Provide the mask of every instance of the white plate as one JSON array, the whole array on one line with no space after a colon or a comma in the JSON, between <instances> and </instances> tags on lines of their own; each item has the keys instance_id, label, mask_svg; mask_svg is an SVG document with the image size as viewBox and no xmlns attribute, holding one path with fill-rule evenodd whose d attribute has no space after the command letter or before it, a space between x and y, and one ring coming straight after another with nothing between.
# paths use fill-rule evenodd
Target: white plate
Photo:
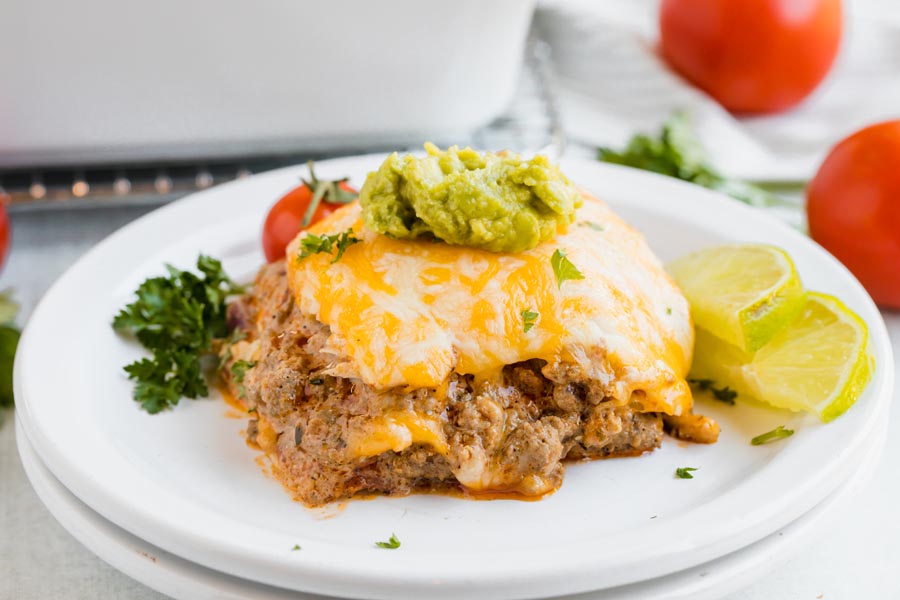
<instances>
[{"instance_id":1,"label":"white plate","mask_svg":"<svg viewBox=\"0 0 900 600\"><path fill-rule=\"evenodd\" d=\"M77 499L41 463L21 427L17 425L17 444L25 471L37 494L57 520L78 540L102 559L131 577L167 595L186 600L329 600L323 597L267 586L206 568L177 557L134 536L105 519ZM670 575L630 585L558 599L564 600L712 600L741 588L798 551L813 533L821 530L837 515L841 514L855 496L865 487L875 470L887 436L887 419L879 432L858 462L862 466L846 483L815 507L783 529L743 549L708 563Z\"/></svg>"},{"instance_id":2,"label":"white plate","mask_svg":"<svg viewBox=\"0 0 900 600\"><path fill-rule=\"evenodd\" d=\"M809 510L845 481L857 466L852 459L880 422L878 413L890 401L894 365L883 320L866 293L840 264L810 240L763 213L697 187L647 173L574 159L562 165L572 179L612 204L645 235L664 261L704 246L735 240L770 242L784 247L794 258L807 286L838 295L868 323L878 368L864 396L849 413L826 427L811 418L746 406L703 406L724 428L716 446L694 446L667 440L662 449L645 457L571 465L561 491L540 502L472 502L432 495L351 503L335 518L294 504L277 484L262 475L239 435L243 423L222 417L226 410L217 400L185 401L175 411L153 417L142 413L129 398L131 387L119 368L142 354L139 347L114 335L108 324L142 279L159 273L163 262L189 268L201 251L222 258L232 276L250 278L262 260L257 236L267 207L296 182L304 167L284 169L210 190L161 209L120 230L84 256L51 289L33 314L20 344L14 371L19 417L40 458L73 493L103 516L158 547L211 568L280 587L337 595L380 598L530 598L606 588L660 576L713 560L763 538ZM350 175L357 184L382 158L369 156L324 162L318 165L322 177ZM798 433L779 444L751 448L749 438L783 423ZM398 551L384 551L372 544L395 532L404 544ZM682 466L701 467L694 481L675 480L673 470Z\"/></svg>"}]
</instances>

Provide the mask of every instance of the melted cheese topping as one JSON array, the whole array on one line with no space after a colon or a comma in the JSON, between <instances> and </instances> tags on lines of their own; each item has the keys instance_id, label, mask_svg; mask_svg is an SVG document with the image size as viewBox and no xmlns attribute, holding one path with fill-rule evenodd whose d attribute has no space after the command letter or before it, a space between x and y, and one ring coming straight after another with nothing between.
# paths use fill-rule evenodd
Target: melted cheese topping
<instances>
[{"instance_id":1,"label":"melted cheese topping","mask_svg":"<svg viewBox=\"0 0 900 600\"><path fill-rule=\"evenodd\" d=\"M574 225L532 250L515 254L501 254L429 241L397 241L364 228L358 203L349 204L307 230L312 234L339 233L351 227L362 242L350 246L340 260L332 264L333 254L322 253L299 259L301 234L288 247L288 270L292 292L301 311L328 325L332 332L325 349L340 359L328 371L335 376L357 378L379 389L401 386L413 388L442 388L451 372L491 377L506 365L534 358L577 365L587 377L600 380L610 387L610 395L622 402L638 402L642 410L681 414L691 406L690 390L684 380L691 357L693 330L687 304L641 236L598 200L587 196ZM558 285L550 260L556 248L562 249L585 277ZM522 312L526 310L540 313L535 325L525 333Z\"/></svg>"}]
</instances>

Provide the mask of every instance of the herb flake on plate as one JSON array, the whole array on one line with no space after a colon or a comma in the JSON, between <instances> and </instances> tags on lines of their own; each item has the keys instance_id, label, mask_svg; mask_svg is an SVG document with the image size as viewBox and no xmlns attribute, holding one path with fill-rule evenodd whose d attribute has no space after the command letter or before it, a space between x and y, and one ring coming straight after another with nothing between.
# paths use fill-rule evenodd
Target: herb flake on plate
<instances>
[{"instance_id":1,"label":"herb flake on plate","mask_svg":"<svg viewBox=\"0 0 900 600\"><path fill-rule=\"evenodd\" d=\"M716 382L710 379L688 379L688 383L696 386L701 391L710 391L712 395L715 399L727 404L733 406L738 395L737 391L733 390L727 386L720 388L715 386Z\"/></svg>"},{"instance_id":2,"label":"herb flake on plate","mask_svg":"<svg viewBox=\"0 0 900 600\"><path fill-rule=\"evenodd\" d=\"M385 542L383 541L376 542L375 544L378 548L389 549L398 549L401 545L400 541L393 532L388 541Z\"/></svg>"},{"instance_id":3,"label":"herb flake on plate","mask_svg":"<svg viewBox=\"0 0 900 600\"><path fill-rule=\"evenodd\" d=\"M675 477L681 479L693 479L694 477L691 473L700 469L699 468L687 467L676 468Z\"/></svg>"},{"instance_id":4,"label":"herb flake on plate","mask_svg":"<svg viewBox=\"0 0 900 600\"><path fill-rule=\"evenodd\" d=\"M770 431L752 438L751 443L754 446L767 444L787 438L794 434L794 430L785 428L785 427L781 425Z\"/></svg>"}]
</instances>

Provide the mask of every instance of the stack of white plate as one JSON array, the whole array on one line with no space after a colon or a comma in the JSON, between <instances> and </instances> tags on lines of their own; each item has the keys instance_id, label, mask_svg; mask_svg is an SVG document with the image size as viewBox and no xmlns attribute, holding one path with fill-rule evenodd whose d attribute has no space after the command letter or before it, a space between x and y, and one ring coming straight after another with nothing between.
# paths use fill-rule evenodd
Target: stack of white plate
<instances>
[{"instance_id":1,"label":"stack of white plate","mask_svg":"<svg viewBox=\"0 0 900 600\"><path fill-rule=\"evenodd\" d=\"M701 400L698 411L715 417L723 428L719 443L706 447L666 439L661 449L644 457L571 464L561 490L539 502L473 501L429 495L347 502L316 511L302 507L261 470L239 433L246 422L217 398L183 402L175 409L152 417L136 407L120 367L142 355L138 346L113 334L109 322L138 284L168 263L190 268L200 252L221 258L232 277L250 279L262 260L257 237L268 206L296 183L304 168L290 168L212 189L148 215L100 243L59 280L37 308L22 338L15 368L19 446L25 468L39 496L65 527L92 551L134 578L177 598L314 598L313 594L359 598L584 598L697 599L718 597L741 586L797 547L839 503L859 487L877 463L884 441L893 380L893 361L885 327L870 298L844 268L810 240L764 214L697 187L637 171L580 161L563 161L563 170L576 182L607 201L640 230L663 261L707 245L739 240L777 244L790 252L807 287L838 295L867 322L877 370L862 399L846 414L827 426L809 417L740 402L733 406ZM357 186L382 157L361 157L320 163L320 177L350 176ZM780 425L796 430L795 435L772 445L750 446L750 438ZM387 551L374 544L396 533L401 548ZM675 478L677 467L696 467L693 480Z\"/></svg>"}]
</instances>

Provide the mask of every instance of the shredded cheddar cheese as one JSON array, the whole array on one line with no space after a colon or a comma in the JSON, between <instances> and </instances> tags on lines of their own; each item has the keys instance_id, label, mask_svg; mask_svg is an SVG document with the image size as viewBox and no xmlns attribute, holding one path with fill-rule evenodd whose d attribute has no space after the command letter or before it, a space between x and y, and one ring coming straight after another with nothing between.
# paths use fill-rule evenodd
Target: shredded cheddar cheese
<instances>
[{"instance_id":1,"label":"shredded cheddar cheese","mask_svg":"<svg viewBox=\"0 0 900 600\"><path fill-rule=\"evenodd\" d=\"M330 370L335 376L354 377L380 389L398 386L444 389L451 372L487 377L510 364L534 358L575 363L590 377L612 381L624 402L636 390L641 390L644 410L681 414L691 406L691 393L684 380L691 358L693 331L686 302L641 237L600 201L587 196L576 220L600 224L603 231L587 227L571 227L533 249L511 255L429 241L395 240L368 230L363 224L357 202L343 207L307 231L318 235L351 229L361 242L348 247L341 260L331 264L331 256L323 254L299 258L302 233L288 248L290 286L300 309L328 325L332 332L326 349L342 359ZM393 450L413 439L427 431L404 422L392 424L385 434L367 443ZM556 250L561 248L585 278L557 283L550 260ZM541 318L528 332L523 329L522 314L525 310L537 312Z\"/></svg>"}]
</instances>

